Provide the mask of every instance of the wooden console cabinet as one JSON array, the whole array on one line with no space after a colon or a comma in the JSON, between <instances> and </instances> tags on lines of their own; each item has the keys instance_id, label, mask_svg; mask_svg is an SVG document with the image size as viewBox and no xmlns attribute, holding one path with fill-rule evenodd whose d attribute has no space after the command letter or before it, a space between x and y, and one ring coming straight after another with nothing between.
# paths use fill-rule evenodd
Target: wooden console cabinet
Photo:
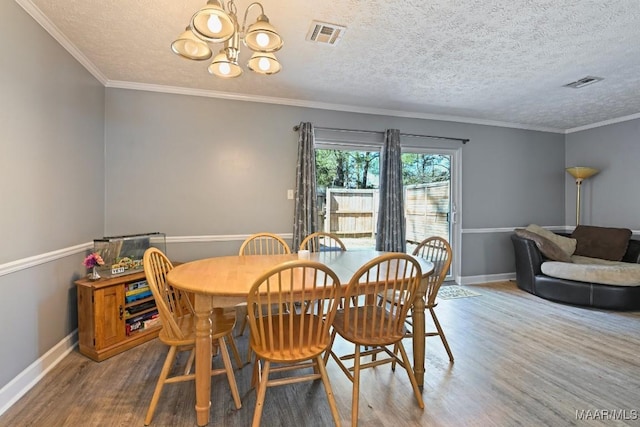
<instances>
[{"instance_id":1,"label":"wooden console cabinet","mask_svg":"<svg viewBox=\"0 0 640 427\"><path fill-rule=\"evenodd\" d=\"M138 323L138 329L132 331L132 320L145 314L157 312L154 300L152 296L128 302L126 296L138 284L147 280L143 271L124 276L112 278L102 278L96 281L81 279L75 282L77 289L79 351L84 355L98 362L106 359L156 337L161 329L161 322L145 321L146 327L141 327Z\"/></svg>"}]
</instances>

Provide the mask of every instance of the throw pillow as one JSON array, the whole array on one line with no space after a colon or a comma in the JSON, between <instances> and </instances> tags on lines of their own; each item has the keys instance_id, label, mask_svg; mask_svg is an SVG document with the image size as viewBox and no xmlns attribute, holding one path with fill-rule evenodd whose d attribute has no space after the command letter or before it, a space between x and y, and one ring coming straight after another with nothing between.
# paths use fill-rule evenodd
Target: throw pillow
<instances>
[{"instance_id":1,"label":"throw pillow","mask_svg":"<svg viewBox=\"0 0 640 427\"><path fill-rule=\"evenodd\" d=\"M542 236L550 240L561 248L569 257L575 253L576 247L577 242L575 238L571 238L559 235L541 227L535 224L531 224L525 228L527 230Z\"/></svg>"},{"instance_id":2,"label":"throw pillow","mask_svg":"<svg viewBox=\"0 0 640 427\"><path fill-rule=\"evenodd\" d=\"M631 229L578 225L573 232L571 236L577 240L577 246L575 254L578 255L615 261L621 261L626 252L632 233Z\"/></svg>"},{"instance_id":3,"label":"throw pillow","mask_svg":"<svg viewBox=\"0 0 640 427\"><path fill-rule=\"evenodd\" d=\"M554 261L567 262L572 262L570 256L554 242L540 235L524 229L519 228L514 230L517 236L524 238L534 241L534 242L542 254L547 258Z\"/></svg>"}]
</instances>

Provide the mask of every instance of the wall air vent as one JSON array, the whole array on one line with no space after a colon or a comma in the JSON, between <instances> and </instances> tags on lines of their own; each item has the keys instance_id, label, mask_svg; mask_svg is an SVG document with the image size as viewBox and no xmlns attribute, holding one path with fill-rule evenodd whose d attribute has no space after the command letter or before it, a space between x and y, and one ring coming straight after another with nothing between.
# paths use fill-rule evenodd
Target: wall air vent
<instances>
[{"instance_id":1,"label":"wall air vent","mask_svg":"<svg viewBox=\"0 0 640 427\"><path fill-rule=\"evenodd\" d=\"M581 88L589 85L603 80L604 78L601 77L587 76L583 78L573 82L563 85L565 87L576 88Z\"/></svg>"},{"instance_id":2,"label":"wall air vent","mask_svg":"<svg viewBox=\"0 0 640 427\"><path fill-rule=\"evenodd\" d=\"M344 26L316 21L312 21L306 37L306 40L318 43L326 44L334 46L336 45L346 30L346 27Z\"/></svg>"}]
</instances>

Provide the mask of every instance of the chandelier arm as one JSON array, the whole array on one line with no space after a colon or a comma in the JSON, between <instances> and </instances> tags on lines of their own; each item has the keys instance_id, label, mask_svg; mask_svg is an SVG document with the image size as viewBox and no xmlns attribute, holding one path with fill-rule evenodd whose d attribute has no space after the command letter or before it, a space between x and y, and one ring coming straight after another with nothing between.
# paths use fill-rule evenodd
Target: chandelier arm
<instances>
[{"instance_id":1,"label":"chandelier arm","mask_svg":"<svg viewBox=\"0 0 640 427\"><path fill-rule=\"evenodd\" d=\"M264 9L261 3L257 2L253 2L248 6L247 7L245 11L242 25L241 30L242 34L244 35L246 27L246 22L248 15L249 11L252 7L253 6L257 5L259 6L261 11L261 15L264 15Z\"/></svg>"},{"instance_id":2,"label":"chandelier arm","mask_svg":"<svg viewBox=\"0 0 640 427\"><path fill-rule=\"evenodd\" d=\"M227 6L227 11L230 13L237 14L237 9L234 0L229 0L227 3L226 8Z\"/></svg>"}]
</instances>

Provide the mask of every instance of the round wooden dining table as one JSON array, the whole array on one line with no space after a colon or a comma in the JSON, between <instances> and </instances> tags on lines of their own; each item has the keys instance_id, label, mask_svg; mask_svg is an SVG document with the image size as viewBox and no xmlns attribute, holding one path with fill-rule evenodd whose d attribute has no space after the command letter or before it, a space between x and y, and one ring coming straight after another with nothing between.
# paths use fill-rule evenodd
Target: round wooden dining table
<instances>
[{"instance_id":1,"label":"round wooden dining table","mask_svg":"<svg viewBox=\"0 0 640 427\"><path fill-rule=\"evenodd\" d=\"M211 382L210 371L210 363L212 355L210 315L214 307L231 307L246 302L247 295L256 279L264 272L284 262L300 259L297 253L284 255L254 255L214 257L180 264L168 273L167 279L170 285L195 294L194 306L196 314L195 374L196 402L195 408L198 427L209 424ZM426 279L433 272L434 264L416 256L422 271L422 284L412 307L413 325L413 366L418 385L422 388L424 380L425 336L425 303ZM354 273L363 265L386 252L367 250L312 252L306 258L324 264L333 270L339 278L342 286L346 287Z\"/></svg>"}]
</instances>

